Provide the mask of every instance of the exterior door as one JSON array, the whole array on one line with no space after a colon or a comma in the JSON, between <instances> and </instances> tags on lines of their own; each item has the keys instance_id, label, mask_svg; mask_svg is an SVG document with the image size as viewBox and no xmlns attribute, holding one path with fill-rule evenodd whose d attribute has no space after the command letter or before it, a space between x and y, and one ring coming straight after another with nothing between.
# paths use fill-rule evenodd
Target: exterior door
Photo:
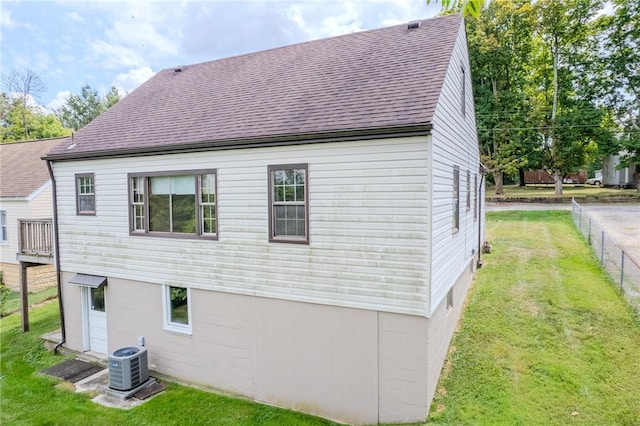
<instances>
[{"instance_id":1,"label":"exterior door","mask_svg":"<svg viewBox=\"0 0 640 426\"><path fill-rule=\"evenodd\" d=\"M106 316L104 290L104 286L96 288L85 287L84 297L85 305L84 310L85 314L85 349L98 353L107 354L108 350L107 343L107 337Z\"/></svg>"}]
</instances>

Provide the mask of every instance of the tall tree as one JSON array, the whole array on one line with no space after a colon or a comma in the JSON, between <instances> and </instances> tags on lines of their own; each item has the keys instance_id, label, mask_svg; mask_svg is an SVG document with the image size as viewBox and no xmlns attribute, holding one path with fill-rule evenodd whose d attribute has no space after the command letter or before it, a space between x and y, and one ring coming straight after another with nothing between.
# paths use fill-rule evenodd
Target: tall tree
<instances>
[{"instance_id":1,"label":"tall tree","mask_svg":"<svg viewBox=\"0 0 640 426\"><path fill-rule=\"evenodd\" d=\"M621 127L621 134L616 145L610 145L608 150L603 150L602 154L616 154L619 150L623 152L621 167L628 167L632 164L636 163L635 178L638 191L640 192L640 111L640 2L625 0L612 0L613 14L601 16L598 23L603 30L603 35L600 39L601 70L599 82L600 94L605 104L611 107L615 112L617 121Z\"/></svg>"},{"instance_id":2,"label":"tall tree","mask_svg":"<svg viewBox=\"0 0 640 426\"><path fill-rule=\"evenodd\" d=\"M30 117L31 105L46 89L46 84L36 72L30 69L26 68L21 70L13 69L7 74L2 74L2 81L4 89L8 92L9 97L17 100L18 104L14 109L20 112L22 129L26 140L31 138L28 118Z\"/></svg>"},{"instance_id":3,"label":"tall tree","mask_svg":"<svg viewBox=\"0 0 640 426\"><path fill-rule=\"evenodd\" d=\"M589 134L585 129L596 129L601 125L602 115L592 113L596 108L588 98L589 90L580 84L577 71L583 64L579 60L584 52L593 47L590 43L597 35L597 28L593 23L603 4L602 0L538 0L533 3L536 14L536 37L540 42L534 66L543 71L543 77L538 83L538 95L534 95L545 156L545 166L553 175L556 195L562 195L562 185L564 175L585 164L587 160L588 147L594 140L595 134ZM584 130L576 133L577 127Z\"/></svg>"},{"instance_id":4,"label":"tall tree","mask_svg":"<svg viewBox=\"0 0 640 426\"><path fill-rule=\"evenodd\" d=\"M534 16L529 0L493 0L483 12L481 17L468 19L469 48L480 143L483 164L489 168L494 178L496 195L503 195L503 178L505 174L511 174L527 164L531 152L535 151L536 133L527 128L530 112L530 106L526 94L527 75L528 71L526 66L532 47L531 33L533 32Z\"/></svg>"},{"instance_id":5,"label":"tall tree","mask_svg":"<svg viewBox=\"0 0 640 426\"><path fill-rule=\"evenodd\" d=\"M62 123L66 127L76 130L86 125L121 99L121 95L115 87L111 87L110 91L103 97L100 96L97 90L93 89L90 85L86 84L81 89L80 95L72 94L68 96L64 105L54 111L54 113Z\"/></svg>"}]
</instances>

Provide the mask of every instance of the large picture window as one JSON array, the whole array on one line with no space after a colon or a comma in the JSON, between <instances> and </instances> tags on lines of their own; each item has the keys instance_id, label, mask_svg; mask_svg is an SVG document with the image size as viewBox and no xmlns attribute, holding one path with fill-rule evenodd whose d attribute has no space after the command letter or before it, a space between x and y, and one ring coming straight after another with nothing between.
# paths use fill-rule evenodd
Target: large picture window
<instances>
[{"instance_id":1,"label":"large picture window","mask_svg":"<svg viewBox=\"0 0 640 426\"><path fill-rule=\"evenodd\" d=\"M455 233L459 231L460 219L460 171L458 166L454 166L453 173L453 192L452 196L453 212L453 232Z\"/></svg>"},{"instance_id":2,"label":"large picture window","mask_svg":"<svg viewBox=\"0 0 640 426\"><path fill-rule=\"evenodd\" d=\"M76 210L78 215L95 215L95 193L94 174L78 174L75 176L76 182Z\"/></svg>"},{"instance_id":3,"label":"large picture window","mask_svg":"<svg viewBox=\"0 0 640 426\"><path fill-rule=\"evenodd\" d=\"M131 233L156 236L169 236L188 237L193 236L217 238L217 214L216 173L214 169L205 171L160 173L145 175L135 174L129 174L130 212Z\"/></svg>"},{"instance_id":4,"label":"large picture window","mask_svg":"<svg viewBox=\"0 0 640 426\"><path fill-rule=\"evenodd\" d=\"M308 243L309 239L308 232L308 164L296 164L292 165L269 166L269 223L270 241L300 243Z\"/></svg>"}]
</instances>

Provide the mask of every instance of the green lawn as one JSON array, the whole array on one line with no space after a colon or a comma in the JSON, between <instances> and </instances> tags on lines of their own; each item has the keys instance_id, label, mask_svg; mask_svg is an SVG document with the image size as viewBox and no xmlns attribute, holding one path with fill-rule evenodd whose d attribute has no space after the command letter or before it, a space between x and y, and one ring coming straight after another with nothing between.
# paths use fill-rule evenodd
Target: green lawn
<instances>
[{"instance_id":1,"label":"green lawn","mask_svg":"<svg viewBox=\"0 0 640 426\"><path fill-rule=\"evenodd\" d=\"M275 425L326 425L334 423L314 417L245 400L227 397L171 383L166 391L138 407L128 410L103 407L90 401L91 395L74 393L68 385L55 378L38 374L39 370L55 364L65 359L45 350L39 338L41 334L58 328L58 304L51 302L30 311L31 331L25 334L20 332L20 316L15 314L0 319L0 425L109 425Z\"/></svg>"},{"instance_id":2,"label":"green lawn","mask_svg":"<svg viewBox=\"0 0 640 426\"><path fill-rule=\"evenodd\" d=\"M57 287L53 286L40 291L28 294L28 302L30 306L32 306L57 297ZM20 310L20 291L9 291L5 303L0 311L0 316L5 316Z\"/></svg>"},{"instance_id":3,"label":"green lawn","mask_svg":"<svg viewBox=\"0 0 640 426\"><path fill-rule=\"evenodd\" d=\"M454 425L640 425L640 325L634 313L600 266L571 221L570 213L558 211L510 211L487 214L487 237L492 246L492 253L486 255L470 293L467 307L452 345L431 411L429 424ZM318 425L331 423L322 419L173 384L163 393L146 403L129 411L103 407L90 401L90 395L74 393L59 381L36 372L63 360L44 350L38 336L58 327L57 303L52 302L30 311L31 331L26 334L20 333L19 315L11 315L0 320L0 424L15 425L184 425L188 424L263 425Z\"/></svg>"},{"instance_id":4,"label":"green lawn","mask_svg":"<svg viewBox=\"0 0 640 426\"><path fill-rule=\"evenodd\" d=\"M572 198L587 198L591 197L600 199L605 198L625 198L636 199L640 198L639 194L636 189L619 189L599 187L588 185L579 185L567 184L563 186L563 197ZM555 197L555 190L554 185L529 185L522 187L515 185L504 185L504 198L538 198ZM488 186L486 189L486 197L491 198L496 197L494 187Z\"/></svg>"},{"instance_id":5,"label":"green lawn","mask_svg":"<svg viewBox=\"0 0 640 426\"><path fill-rule=\"evenodd\" d=\"M587 245L572 224L570 212L550 211L510 211L487 214L487 238L492 246L492 253L484 256L484 266L480 269L469 296L468 305L452 345L431 411L429 424L516 425L640 425L640 325L633 311L599 265Z\"/></svg>"}]
</instances>

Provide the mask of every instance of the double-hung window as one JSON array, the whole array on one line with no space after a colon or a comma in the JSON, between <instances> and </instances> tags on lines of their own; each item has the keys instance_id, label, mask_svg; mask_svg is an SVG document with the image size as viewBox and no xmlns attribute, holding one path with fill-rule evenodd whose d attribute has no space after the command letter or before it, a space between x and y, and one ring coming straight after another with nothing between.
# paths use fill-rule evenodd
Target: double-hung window
<instances>
[{"instance_id":1,"label":"double-hung window","mask_svg":"<svg viewBox=\"0 0 640 426\"><path fill-rule=\"evenodd\" d=\"M93 172L88 174L75 174L76 186L76 211L78 215L96 215L95 202L95 184Z\"/></svg>"},{"instance_id":2,"label":"double-hung window","mask_svg":"<svg viewBox=\"0 0 640 426\"><path fill-rule=\"evenodd\" d=\"M292 165L277 165L268 167L269 191L269 240L275 242L284 242L308 244L309 240L308 201L308 164L294 164Z\"/></svg>"},{"instance_id":3,"label":"double-hung window","mask_svg":"<svg viewBox=\"0 0 640 426\"><path fill-rule=\"evenodd\" d=\"M155 173L137 173L129 174L130 224L131 235L172 236L188 238L198 237L207 238L217 238L217 209L216 170L202 170L200 171L186 171Z\"/></svg>"},{"instance_id":4,"label":"double-hung window","mask_svg":"<svg viewBox=\"0 0 640 426\"><path fill-rule=\"evenodd\" d=\"M453 173L453 191L452 196L453 218L453 232L456 233L459 231L460 219L460 171L458 166L454 166Z\"/></svg>"},{"instance_id":5,"label":"double-hung window","mask_svg":"<svg viewBox=\"0 0 640 426\"><path fill-rule=\"evenodd\" d=\"M7 224L7 220L6 211L4 210L0 210L0 243L5 242L7 242L8 237Z\"/></svg>"}]
</instances>

